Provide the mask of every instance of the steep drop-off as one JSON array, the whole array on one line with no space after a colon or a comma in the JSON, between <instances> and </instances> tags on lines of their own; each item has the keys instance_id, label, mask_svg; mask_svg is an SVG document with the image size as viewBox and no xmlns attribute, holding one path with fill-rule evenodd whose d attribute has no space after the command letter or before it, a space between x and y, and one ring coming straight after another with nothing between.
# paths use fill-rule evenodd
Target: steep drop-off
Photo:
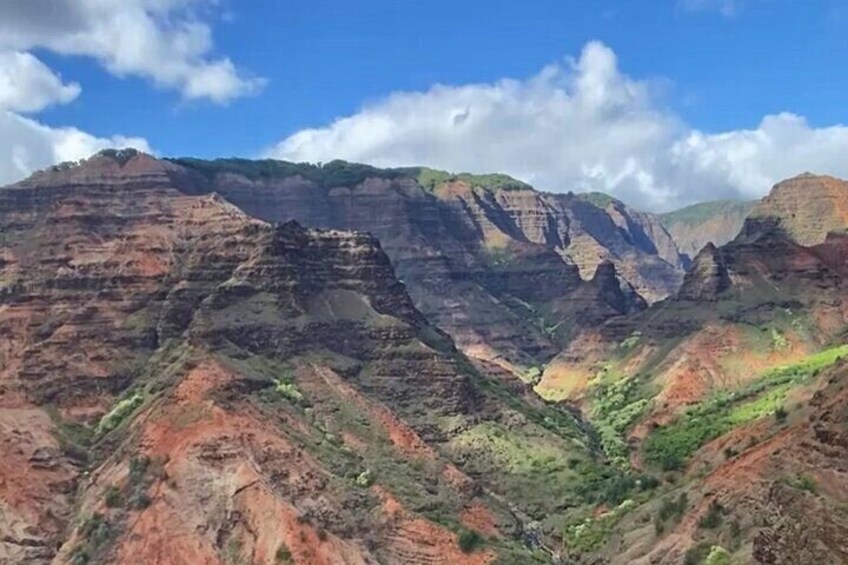
<instances>
[{"instance_id":1,"label":"steep drop-off","mask_svg":"<svg viewBox=\"0 0 848 565\"><path fill-rule=\"evenodd\" d=\"M761 221L770 221L777 222L781 228L792 240L804 245L813 245L822 243L830 232L845 233L848 228L848 182L836 178L806 173L777 184L767 196L751 211L751 218Z\"/></svg>"},{"instance_id":2,"label":"steep drop-off","mask_svg":"<svg viewBox=\"0 0 848 565\"><path fill-rule=\"evenodd\" d=\"M572 412L540 401L513 379L482 375L415 307L375 238L361 233L310 230L292 222L274 226L251 217L217 195L181 184L184 168L142 154L110 151L76 165L55 168L0 191L0 438L0 563L433 563L546 562L558 553L563 525L589 514L601 500L618 501L638 484L624 471L608 467L593 432ZM598 290L613 303L628 300L610 266L596 276Z\"/></svg>"},{"instance_id":3,"label":"steep drop-off","mask_svg":"<svg viewBox=\"0 0 848 565\"><path fill-rule=\"evenodd\" d=\"M843 542L848 526L844 509L848 501L845 447L839 439L846 433L844 413L848 317L848 236L832 233L821 243L807 248L795 242L779 222L749 219L738 238L722 247L708 245L699 253L678 294L630 317L614 319L583 333L546 368L537 389L545 397L576 401L599 432L606 454L619 464L661 474L668 482L661 495L635 501L631 507L588 522L580 529L571 530L572 544L581 548L578 559L593 563L600 553L614 563L688 563L733 562L772 563L845 562L848 552Z\"/></svg>"},{"instance_id":4,"label":"steep drop-off","mask_svg":"<svg viewBox=\"0 0 848 565\"><path fill-rule=\"evenodd\" d=\"M693 258L709 243L719 247L732 240L739 232L746 218L757 203L753 201L722 200L724 201L706 202L659 215L660 221L674 240L681 252Z\"/></svg>"},{"instance_id":5,"label":"steep drop-off","mask_svg":"<svg viewBox=\"0 0 848 565\"><path fill-rule=\"evenodd\" d=\"M625 286L632 286L649 302L672 294L682 281L683 261L665 230L648 215L640 214L609 198L599 207L580 196L543 194L524 184L504 176L453 175L425 169L387 170L339 162L316 166L269 161L175 159L181 170L174 181L199 192L214 190L252 215L271 221L295 220L310 226L368 231L378 237L417 306L432 321L452 335L462 349L479 358L493 360L519 373L551 358L581 325L581 316L569 311L570 294L591 277L600 263L611 260ZM599 302L591 319L622 312Z\"/></svg>"}]
</instances>

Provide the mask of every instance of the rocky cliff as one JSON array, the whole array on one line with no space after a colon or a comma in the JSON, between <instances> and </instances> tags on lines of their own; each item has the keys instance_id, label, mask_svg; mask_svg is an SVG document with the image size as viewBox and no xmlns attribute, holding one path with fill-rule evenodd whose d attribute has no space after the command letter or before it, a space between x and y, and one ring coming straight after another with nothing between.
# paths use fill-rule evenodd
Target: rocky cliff
<instances>
[{"instance_id":1,"label":"rocky cliff","mask_svg":"<svg viewBox=\"0 0 848 565\"><path fill-rule=\"evenodd\" d=\"M173 162L182 168L178 182L199 192L214 190L254 216L275 221L294 219L307 225L368 231L378 237L420 310L455 339L466 352L513 367L531 366L548 360L572 334L574 328L552 313L568 310L569 295L590 278L601 261L612 261L622 279L651 302L675 291L683 277L683 262L668 234L647 215L637 213L609 198L600 207L579 196L543 194L505 176L454 175L422 169L383 170L335 161L321 167L270 161L255 162L239 160L204 161L181 159ZM597 304L598 312L607 311L607 304Z\"/></svg>"},{"instance_id":2,"label":"rocky cliff","mask_svg":"<svg viewBox=\"0 0 848 565\"><path fill-rule=\"evenodd\" d=\"M844 233L848 227L848 182L828 176L819 176L806 173L775 185L769 195L756 206L751 213L751 218L760 222L769 221L777 222L783 231L795 241L803 245L813 245L822 243L830 232Z\"/></svg>"},{"instance_id":3,"label":"rocky cliff","mask_svg":"<svg viewBox=\"0 0 848 565\"><path fill-rule=\"evenodd\" d=\"M417 310L377 240L363 233L308 229L291 222L274 225L253 218L216 194L184 183L182 167L141 154L109 151L77 165L54 168L0 191L0 439L0 563L441 563L529 562L552 557L559 523L592 511L597 493L624 479L624 472L607 469L593 434L573 412L540 401L512 379L483 375ZM623 298L614 273L606 272L600 287L613 303ZM538 489L539 472L553 480L548 489Z\"/></svg>"},{"instance_id":4,"label":"rocky cliff","mask_svg":"<svg viewBox=\"0 0 848 565\"><path fill-rule=\"evenodd\" d=\"M649 305L637 291L640 283L676 272L674 250L653 219L604 196L546 195L506 177L381 170L341 163L318 167L272 161L172 162L129 151L107 151L81 163L55 167L0 191L0 534L0 563L551 563L835 562L846 561L845 387L848 315L848 235L832 231L815 245L801 245L778 217L751 218L732 242L704 247L674 295ZM369 225L386 236L385 244L364 232L330 229L340 225ZM474 358L464 356L430 318L455 334ZM512 351L528 364L518 370L503 351ZM557 354L542 368L536 360Z\"/></svg>"},{"instance_id":5,"label":"rocky cliff","mask_svg":"<svg viewBox=\"0 0 848 565\"><path fill-rule=\"evenodd\" d=\"M848 524L839 510L848 500L848 492L839 487L848 477L839 440L847 428L839 404L844 401L845 329L848 324L848 236L831 232L819 245L801 246L775 218L748 220L740 235L724 246L707 245L697 256L678 294L631 316L614 318L583 332L546 368L536 389L547 398L576 401L599 432L607 456L647 472L659 472L676 482L665 496L608 518L603 542L581 555L588 563L602 553L612 563L699 563L721 558L756 563L844 562L848 556L842 540ZM586 540L584 530L574 530L575 541ZM586 528L601 527L599 518Z\"/></svg>"},{"instance_id":6,"label":"rocky cliff","mask_svg":"<svg viewBox=\"0 0 848 565\"><path fill-rule=\"evenodd\" d=\"M693 258L709 243L719 247L734 239L741 229L746 218L757 203L753 201L722 200L724 201L706 202L659 215L660 222L668 231L679 248L681 252Z\"/></svg>"}]
</instances>

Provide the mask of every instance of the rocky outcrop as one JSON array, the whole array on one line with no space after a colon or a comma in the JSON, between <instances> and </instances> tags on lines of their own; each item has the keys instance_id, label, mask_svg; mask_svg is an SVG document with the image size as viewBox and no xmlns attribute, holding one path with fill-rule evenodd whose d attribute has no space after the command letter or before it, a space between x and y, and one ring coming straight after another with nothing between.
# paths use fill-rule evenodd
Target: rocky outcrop
<instances>
[{"instance_id":1,"label":"rocky outcrop","mask_svg":"<svg viewBox=\"0 0 848 565\"><path fill-rule=\"evenodd\" d=\"M196 189L182 167L135 152L106 152L79 164L55 168L0 191L0 441L0 562L17 563L340 563L490 563L502 554L525 562L531 550L511 543L535 514L560 512L546 492L528 492L516 498L506 479L525 480L519 469L497 459L497 445L468 440L493 429L510 443L530 438L599 470L602 465L581 422L567 411L506 396L496 381L488 382L417 309L377 239L365 233L306 228L294 222L273 225L250 216L214 192ZM459 536L467 524L485 531L487 547L461 548ZM522 274L505 271L488 283L519 294ZM460 466L475 469L473 479Z\"/></svg>"},{"instance_id":2,"label":"rocky outcrop","mask_svg":"<svg viewBox=\"0 0 848 565\"><path fill-rule=\"evenodd\" d=\"M719 294L730 288L731 283L730 276L724 257L712 243L708 243L695 258L691 267L678 294L679 299L696 301L701 300L706 301L715 300Z\"/></svg>"},{"instance_id":3,"label":"rocky outcrop","mask_svg":"<svg viewBox=\"0 0 848 565\"><path fill-rule=\"evenodd\" d=\"M552 334L542 328L567 326L547 313L566 309L570 294L591 277L600 261L613 261L621 277L651 301L675 292L683 277L683 263L666 232L646 215L639 215L615 200L603 209L577 196L544 194L516 181L508 182L501 177L453 176L443 173L424 183L416 170L384 170L338 162L316 167L277 162L175 160L182 170L173 178L189 192L216 191L252 215L271 221L295 220L310 226L368 231L378 237L419 309L432 321L452 335L462 349L477 356L525 366L545 361L555 354L570 334L566 331Z\"/></svg>"},{"instance_id":4,"label":"rocky outcrop","mask_svg":"<svg viewBox=\"0 0 848 565\"><path fill-rule=\"evenodd\" d=\"M659 220L668 231L682 253L693 259L708 242L719 247L731 241L741 230L745 219L757 203L753 201L721 200L721 201L699 203L677 210L659 215Z\"/></svg>"},{"instance_id":5,"label":"rocky outcrop","mask_svg":"<svg viewBox=\"0 0 848 565\"><path fill-rule=\"evenodd\" d=\"M828 176L819 176L806 173L775 185L769 195L760 202L751 213L750 217L759 222L775 221L794 242L807 246L823 243L830 232L843 233L848 229L848 182Z\"/></svg>"}]
</instances>

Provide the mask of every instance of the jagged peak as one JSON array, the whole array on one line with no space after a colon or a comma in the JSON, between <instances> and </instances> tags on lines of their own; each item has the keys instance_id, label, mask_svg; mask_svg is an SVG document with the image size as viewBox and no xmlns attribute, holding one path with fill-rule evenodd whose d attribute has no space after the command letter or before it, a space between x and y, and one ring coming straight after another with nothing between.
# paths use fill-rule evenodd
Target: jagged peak
<instances>
[{"instance_id":1,"label":"jagged peak","mask_svg":"<svg viewBox=\"0 0 848 565\"><path fill-rule=\"evenodd\" d=\"M712 242L708 242L701 251L697 254L678 294L678 298L692 300L711 300L730 287L731 281L728 269L720 250Z\"/></svg>"},{"instance_id":2,"label":"jagged peak","mask_svg":"<svg viewBox=\"0 0 848 565\"><path fill-rule=\"evenodd\" d=\"M608 259L603 259L597 266L594 274L592 278L592 282L605 282L611 280L617 280L618 273L615 264Z\"/></svg>"}]
</instances>

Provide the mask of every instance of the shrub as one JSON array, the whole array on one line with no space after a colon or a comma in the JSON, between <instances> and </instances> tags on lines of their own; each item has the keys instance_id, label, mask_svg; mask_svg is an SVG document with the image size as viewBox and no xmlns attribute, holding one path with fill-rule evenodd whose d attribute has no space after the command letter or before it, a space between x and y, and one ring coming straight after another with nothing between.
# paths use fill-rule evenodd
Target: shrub
<instances>
[{"instance_id":1,"label":"shrub","mask_svg":"<svg viewBox=\"0 0 848 565\"><path fill-rule=\"evenodd\" d=\"M96 435L101 436L111 431L116 428L137 408L143 403L143 397L139 394L132 395L132 397L122 400L116 404L114 408L101 419L96 429Z\"/></svg>"},{"instance_id":2,"label":"shrub","mask_svg":"<svg viewBox=\"0 0 848 565\"><path fill-rule=\"evenodd\" d=\"M774 415L777 422L781 424L785 422L788 416L788 412L786 410L783 406L780 406L775 409Z\"/></svg>"},{"instance_id":3,"label":"shrub","mask_svg":"<svg viewBox=\"0 0 848 565\"><path fill-rule=\"evenodd\" d=\"M133 494L129 501L129 505L131 509L138 510L142 510L148 507L152 502L149 496L146 492L142 491L138 491Z\"/></svg>"},{"instance_id":4,"label":"shrub","mask_svg":"<svg viewBox=\"0 0 848 565\"><path fill-rule=\"evenodd\" d=\"M459 549L465 553L470 553L482 546L484 541L481 535L476 530L465 530L459 535L458 542Z\"/></svg>"},{"instance_id":5,"label":"shrub","mask_svg":"<svg viewBox=\"0 0 848 565\"><path fill-rule=\"evenodd\" d=\"M730 565L730 555L727 550L720 546L713 546L705 561L705 565Z\"/></svg>"},{"instance_id":6,"label":"shrub","mask_svg":"<svg viewBox=\"0 0 848 565\"><path fill-rule=\"evenodd\" d=\"M356 479L356 484L362 487L370 487L374 482L374 475L369 468L358 475Z\"/></svg>"},{"instance_id":7,"label":"shrub","mask_svg":"<svg viewBox=\"0 0 848 565\"><path fill-rule=\"evenodd\" d=\"M281 544L277 549L275 553L275 559L278 563L283 564L287 564L291 563L292 557L291 551L289 549L285 544Z\"/></svg>"},{"instance_id":8,"label":"shrub","mask_svg":"<svg viewBox=\"0 0 848 565\"><path fill-rule=\"evenodd\" d=\"M675 500L665 500L659 510L658 517L659 515L660 520L665 521L673 517L675 520L679 520L685 512L688 505L688 497L686 493L681 493Z\"/></svg>"},{"instance_id":9,"label":"shrub","mask_svg":"<svg viewBox=\"0 0 848 565\"><path fill-rule=\"evenodd\" d=\"M658 517L660 516L655 516L653 521L654 525L655 533L657 536L661 536L664 532L665 528L664 522Z\"/></svg>"},{"instance_id":10,"label":"shrub","mask_svg":"<svg viewBox=\"0 0 848 565\"><path fill-rule=\"evenodd\" d=\"M706 513L699 519L698 526L705 529L714 529L720 527L723 521L724 508L719 502L714 500L711 503Z\"/></svg>"},{"instance_id":11,"label":"shrub","mask_svg":"<svg viewBox=\"0 0 848 565\"><path fill-rule=\"evenodd\" d=\"M135 456L130 459L129 468L129 479L131 484L137 484L144 476L149 466L151 461L149 457L145 455Z\"/></svg>"},{"instance_id":12,"label":"shrub","mask_svg":"<svg viewBox=\"0 0 848 565\"><path fill-rule=\"evenodd\" d=\"M536 385L540 382L543 372L541 368L537 366L532 367L526 372L525 377L526 382L532 385Z\"/></svg>"},{"instance_id":13,"label":"shrub","mask_svg":"<svg viewBox=\"0 0 848 565\"><path fill-rule=\"evenodd\" d=\"M116 508L121 506L123 502L123 498L120 489L113 485L108 487L105 497L105 503L107 507L112 508Z\"/></svg>"},{"instance_id":14,"label":"shrub","mask_svg":"<svg viewBox=\"0 0 848 565\"><path fill-rule=\"evenodd\" d=\"M659 479L651 475L640 475L637 479L638 485L639 483L640 490L645 491L652 490L658 487L660 483Z\"/></svg>"},{"instance_id":15,"label":"shrub","mask_svg":"<svg viewBox=\"0 0 848 565\"><path fill-rule=\"evenodd\" d=\"M789 479L784 482L795 488L816 494L818 490L818 486L816 480L812 477L808 475L799 475L798 477Z\"/></svg>"},{"instance_id":16,"label":"shrub","mask_svg":"<svg viewBox=\"0 0 848 565\"><path fill-rule=\"evenodd\" d=\"M279 394L293 403L300 404L304 402L305 398L298 388L294 384L282 381L275 381L275 389Z\"/></svg>"},{"instance_id":17,"label":"shrub","mask_svg":"<svg viewBox=\"0 0 848 565\"><path fill-rule=\"evenodd\" d=\"M95 513L83 523L80 529L82 536L87 540L92 542L96 545L99 545L110 537L110 525L103 515L99 513Z\"/></svg>"},{"instance_id":18,"label":"shrub","mask_svg":"<svg viewBox=\"0 0 848 565\"><path fill-rule=\"evenodd\" d=\"M707 542L703 542L687 550L684 556L684 565L701 565L708 557L712 550L712 545Z\"/></svg>"}]
</instances>

